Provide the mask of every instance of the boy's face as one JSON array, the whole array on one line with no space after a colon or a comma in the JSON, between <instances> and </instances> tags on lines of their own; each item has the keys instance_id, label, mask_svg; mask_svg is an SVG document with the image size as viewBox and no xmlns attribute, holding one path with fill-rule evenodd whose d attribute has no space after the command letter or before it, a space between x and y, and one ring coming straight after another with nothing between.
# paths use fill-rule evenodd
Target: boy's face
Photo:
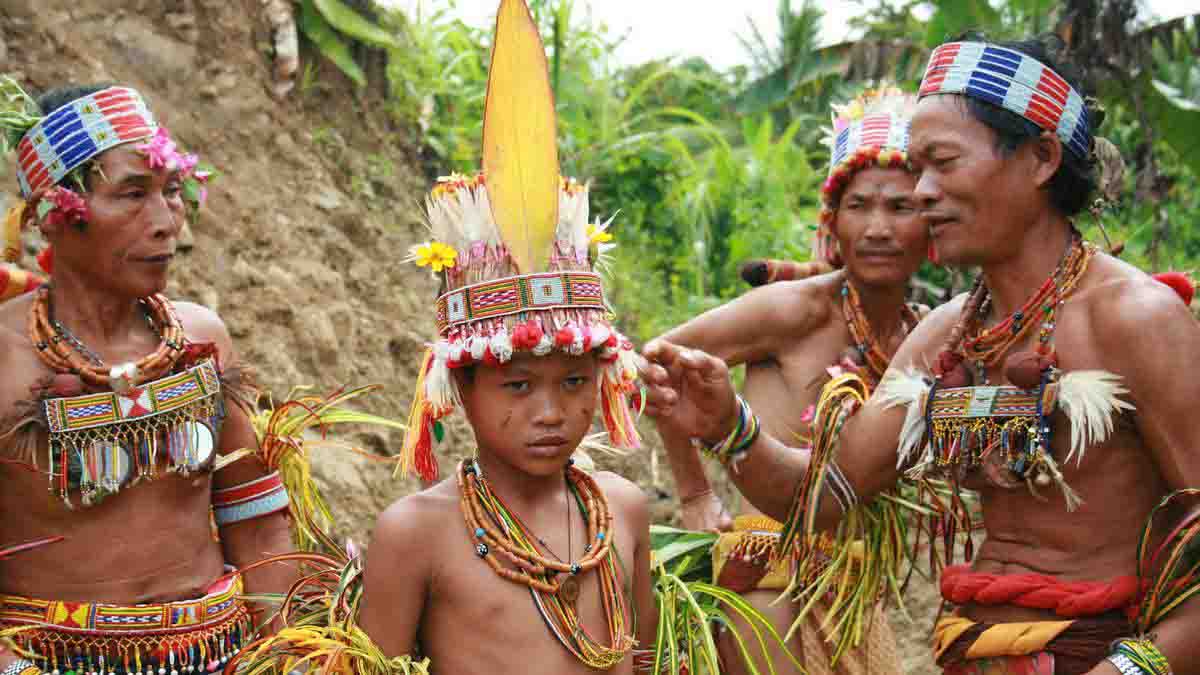
<instances>
[{"instance_id":1,"label":"boy's face","mask_svg":"<svg viewBox=\"0 0 1200 675\"><path fill-rule=\"evenodd\" d=\"M592 353L576 356L555 351L545 356L517 352L507 364L496 367L481 365L475 367L473 378L456 371L466 414L473 428L480 450L524 473L544 477L562 470L566 462L590 429L599 397L599 373L595 357Z\"/></svg>"}]
</instances>

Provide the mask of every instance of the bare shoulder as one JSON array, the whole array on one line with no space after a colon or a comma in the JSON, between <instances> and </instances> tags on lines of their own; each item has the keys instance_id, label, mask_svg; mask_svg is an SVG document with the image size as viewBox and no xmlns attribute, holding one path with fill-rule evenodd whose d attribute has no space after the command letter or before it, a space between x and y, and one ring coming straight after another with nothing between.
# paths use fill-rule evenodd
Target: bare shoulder
<instances>
[{"instance_id":1,"label":"bare shoulder","mask_svg":"<svg viewBox=\"0 0 1200 675\"><path fill-rule=\"evenodd\" d=\"M24 342L30 306L31 307L35 293L27 293L4 302L0 302L0 343L6 346L17 336Z\"/></svg>"},{"instance_id":2,"label":"bare shoulder","mask_svg":"<svg viewBox=\"0 0 1200 675\"><path fill-rule=\"evenodd\" d=\"M648 499L645 493L638 485L616 473L605 471L594 473L593 477L614 510L622 514L626 517L648 522Z\"/></svg>"},{"instance_id":3,"label":"bare shoulder","mask_svg":"<svg viewBox=\"0 0 1200 675\"><path fill-rule=\"evenodd\" d=\"M964 293L928 311L905 340L892 361L893 366L905 367L914 366L925 368L941 348L959 319L968 294Z\"/></svg>"},{"instance_id":4,"label":"bare shoulder","mask_svg":"<svg viewBox=\"0 0 1200 675\"><path fill-rule=\"evenodd\" d=\"M835 302L844 280L844 275L840 270L800 280L771 283L752 290L743 297L750 297L756 294L761 294L761 305L771 308L771 318L788 325L792 331L807 332L827 323L834 314Z\"/></svg>"},{"instance_id":5,"label":"bare shoulder","mask_svg":"<svg viewBox=\"0 0 1200 675\"><path fill-rule=\"evenodd\" d=\"M191 341L206 342L214 342L222 346L232 343L226 325L216 312L209 308L196 303L184 301L173 301L173 305L187 335Z\"/></svg>"},{"instance_id":6,"label":"bare shoulder","mask_svg":"<svg viewBox=\"0 0 1200 675\"><path fill-rule=\"evenodd\" d=\"M1172 289L1134 266L1100 253L1093 262L1094 281L1078 292L1075 299L1085 311L1090 332L1100 344L1113 354L1138 352L1127 347L1177 335L1176 331L1194 332L1197 326L1195 317Z\"/></svg>"},{"instance_id":7,"label":"bare shoulder","mask_svg":"<svg viewBox=\"0 0 1200 675\"><path fill-rule=\"evenodd\" d=\"M457 531L463 526L456 483L451 477L428 489L403 497L392 504L377 517L370 544L371 553L377 560L392 561L403 558L406 566L426 566L436 549L432 544L448 531Z\"/></svg>"},{"instance_id":8,"label":"bare shoulder","mask_svg":"<svg viewBox=\"0 0 1200 675\"><path fill-rule=\"evenodd\" d=\"M0 304L0 373L5 374L0 379L0 419L5 418L16 403L29 397L30 387L45 373L29 340L26 329L26 319L33 295L27 294Z\"/></svg>"}]
</instances>

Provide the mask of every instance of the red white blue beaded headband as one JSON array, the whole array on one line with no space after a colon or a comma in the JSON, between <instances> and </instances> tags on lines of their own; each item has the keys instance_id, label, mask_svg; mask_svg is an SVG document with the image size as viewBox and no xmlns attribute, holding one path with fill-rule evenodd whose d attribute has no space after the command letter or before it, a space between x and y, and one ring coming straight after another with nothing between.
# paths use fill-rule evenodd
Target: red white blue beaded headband
<instances>
[{"instance_id":1,"label":"red white blue beaded headband","mask_svg":"<svg viewBox=\"0 0 1200 675\"><path fill-rule=\"evenodd\" d=\"M1052 69L1030 56L1000 46L977 42L952 42L940 46L934 50L920 87L919 98L937 94L959 94L983 100L1013 112L1035 123L1045 131L1054 131L1071 153L1081 159L1088 157L1091 146L1091 130L1083 97Z\"/></svg>"},{"instance_id":2,"label":"red white blue beaded headband","mask_svg":"<svg viewBox=\"0 0 1200 675\"><path fill-rule=\"evenodd\" d=\"M115 146L153 136L158 128L142 96L135 90L125 87L111 87L74 100L53 111L27 131L17 147L17 176L23 198L38 190L57 184L74 169L103 152Z\"/></svg>"}]
</instances>

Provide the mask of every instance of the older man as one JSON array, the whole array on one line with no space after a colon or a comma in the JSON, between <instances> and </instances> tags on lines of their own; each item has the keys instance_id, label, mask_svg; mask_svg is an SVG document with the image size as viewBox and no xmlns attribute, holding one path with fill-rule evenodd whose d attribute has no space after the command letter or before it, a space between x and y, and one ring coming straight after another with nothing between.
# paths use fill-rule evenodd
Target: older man
<instances>
[{"instance_id":1,"label":"older man","mask_svg":"<svg viewBox=\"0 0 1200 675\"><path fill-rule=\"evenodd\" d=\"M673 433L697 437L721 454L741 459L733 479L756 506L807 531L838 522L841 507L819 479L842 475L841 501L867 498L894 484L903 470L916 479L937 475L980 493L986 537L971 566L949 566L942 577L942 593L958 610L938 623L934 652L948 673L1200 673L1200 644L1194 639L1200 608L1185 601L1198 586L1185 547L1197 528L1194 516L1175 529L1163 527L1170 517L1182 517L1188 488L1200 484L1200 427L1188 423L1200 382L1180 373L1179 365L1200 359L1200 335L1188 310L1169 288L1084 243L1072 222L1095 187L1090 116L1075 78L1044 41L995 44L969 38L936 49L921 87L921 101L911 127L909 158L919 178L915 191L941 262L981 269L976 290L936 310L905 340L874 398L851 415L864 391L849 379L825 393L830 401L816 424L839 431L808 453L764 433L755 435L753 412L735 399L724 365L713 357L663 342L647 346L654 412ZM947 523L959 522L960 509L950 510Z\"/></svg>"},{"instance_id":2,"label":"older man","mask_svg":"<svg viewBox=\"0 0 1200 675\"><path fill-rule=\"evenodd\" d=\"M163 673L215 671L252 634L253 617L242 594L285 591L293 572L268 568L241 576L229 570L291 549L286 495L279 477L253 456L222 462L222 455L257 446L255 434L237 399L237 358L227 330L216 313L195 304L171 301L163 296L183 220L198 207L203 193L195 156L181 154L136 91L123 86L58 88L33 103L21 99L5 120L7 135L16 140L16 171L23 201L9 217L39 228L52 247L39 258L50 277L46 286L0 305L0 419L7 420L1 433L0 542L38 545L0 561L0 620L26 654L0 654L3 673Z\"/></svg>"}]
</instances>

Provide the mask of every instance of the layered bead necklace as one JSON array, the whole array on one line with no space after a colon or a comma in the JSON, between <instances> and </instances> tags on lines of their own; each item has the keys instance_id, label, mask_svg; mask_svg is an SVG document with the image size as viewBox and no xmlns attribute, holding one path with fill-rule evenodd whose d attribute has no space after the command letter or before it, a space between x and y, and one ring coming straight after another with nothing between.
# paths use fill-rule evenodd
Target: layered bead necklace
<instances>
[{"instance_id":1,"label":"layered bead necklace","mask_svg":"<svg viewBox=\"0 0 1200 675\"><path fill-rule=\"evenodd\" d=\"M1005 377L1016 386L1026 390L1037 386L1041 373L1057 364L1052 342L1057 313L1086 271L1096 249L1082 240L1077 232L1072 231L1068 246L1055 270L1020 309L990 328L982 326L991 309L991 296L981 276L977 281L935 365L935 374L941 378L943 387L967 386L972 382L964 364L974 366L979 383L988 384L987 371L1004 357L1012 347L1025 339L1037 328L1037 344L1034 351L1013 353L1006 361Z\"/></svg>"},{"instance_id":2,"label":"layered bead necklace","mask_svg":"<svg viewBox=\"0 0 1200 675\"><path fill-rule=\"evenodd\" d=\"M583 557L573 563L542 555L537 546L541 542L490 487L482 475L477 461L464 461L459 464L457 477L464 520L475 541L475 552L502 578L528 587L543 618L560 643L585 665L595 669L609 669L622 661L633 647L632 627L621 576L611 546L612 516L606 498L591 476L569 464L564 473L570 499L577 504L587 523L587 538ZM581 624L575 604L579 593L578 576L597 568L610 645L606 646L595 640ZM500 561L501 556L513 566L508 568Z\"/></svg>"},{"instance_id":3,"label":"layered bead necklace","mask_svg":"<svg viewBox=\"0 0 1200 675\"><path fill-rule=\"evenodd\" d=\"M101 358L54 318L49 287L41 287L31 304L28 327L30 339L40 360L55 372L76 375L89 387L108 388L119 393L146 382L160 378L170 372L183 353L184 343L184 331L171 303L160 293L139 300L144 309L151 328L160 338L159 346L150 354L135 362L129 362L107 367Z\"/></svg>"},{"instance_id":4,"label":"layered bead necklace","mask_svg":"<svg viewBox=\"0 0 1200 675\"><path fill-rule=\"evenodd\" d=\"M883 376L890 362L890 357L872 333L869 322L857 291L849 281L844 281L841 291L843 315L854 342L854 347L861 357L869 383L873 389ZM900 311L905 336L918 323L919 319L908 303L902 303Z\"/></svg>"}]
</instances>

